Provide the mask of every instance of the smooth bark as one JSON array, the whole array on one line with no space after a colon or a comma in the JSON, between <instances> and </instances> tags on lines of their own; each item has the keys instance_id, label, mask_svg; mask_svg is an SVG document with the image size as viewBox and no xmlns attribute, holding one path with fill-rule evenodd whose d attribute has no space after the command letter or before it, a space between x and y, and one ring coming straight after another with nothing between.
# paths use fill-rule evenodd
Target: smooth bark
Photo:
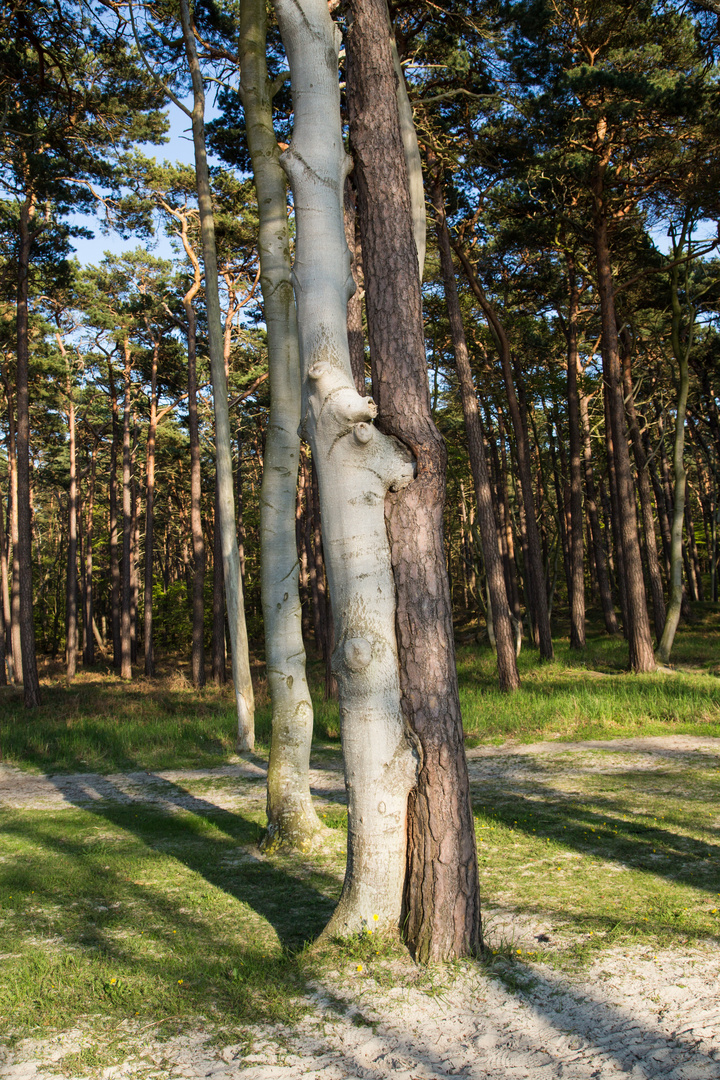
<instances>
[{"instance_id":1,"label":"smooth bark","mask_svg":"<svg viewBox=\"0 0 720 1080\"><path fill-rule=\"evenodd\" d=\"M295 528L296 494L300 451L301 377L296 312L291 275L286 181L273 128L271 91L266 62L267 13L264 0L244 0L241 10L239 56L242 75L241 92L259 210L259 248L264 315L267 330L271 407L266 435L261 494L261 581L267 672L272 708L272 735L268 774L267 805L268 828L264 848L282 845L304 849L323 828L310 796L309 763L313 726L313 710L306 674Z\"/></svg>"},{"instance_id":2,"label":"smooth bark","mask_svg":"<svg viewBox=\"0 0 720 1080\"><path fill-rule=\"evenodd\" d=\"M380 432L370 423L377 411L372 399L359 396L352 376L347 339L346 308L352 281L343 220L343 187L349 164L342 140L337 59L341 34L330 18L325 0L276 0L276 13L290 65L294 111L293 140L281 160L290 178L296 211L297 241L293 279L297 306L303 390L303 425L318 473L326 562L337 635L334 663L338 684L348 803L348 860L342 896L326 933L356 934L366 928L399 929L405 864L407 799L416 777L417 755L400 706L393 581L384 518L384 497L389 488L407 484L414 474L410 457L395 441Z\"/></svg>"},{"instance_id":3,"label":"smooth bark","mask_svg":"<svg viewBox=\"0 0 720 1080\"><path fill-rule=\"evenodd\" d=\"M217 482L219 497L219 515L226 596L232 653L232 669L238 719L238 749L251 751L254 747L254 701L236 529L227 381L224 360L222 319L219 294L217 256L211 189L206 149L204 117L205 107L205 91L197 53L190 12L189 0L179 0L183 35L193 91L192 126L204 268L209 350L214 403Z\"/></svg>"}]
</instances>

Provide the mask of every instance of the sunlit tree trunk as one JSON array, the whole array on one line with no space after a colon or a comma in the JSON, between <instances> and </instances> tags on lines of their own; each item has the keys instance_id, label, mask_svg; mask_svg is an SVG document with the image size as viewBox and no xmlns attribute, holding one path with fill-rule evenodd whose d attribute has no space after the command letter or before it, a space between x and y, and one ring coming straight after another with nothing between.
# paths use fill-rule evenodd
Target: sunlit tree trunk
<instances>
[{"instance_id":1,"label":"sunlit tree trunk","mask_svg":"<svg viewBox=\"0 0 720 1080\"><path fill-rule=\"evenodd\" d=\"M95 661L94 598L93 575L93 554L94 520L97 460L97 441L90 450L90 473L87 497L84 504L84 600L83 613L84 617L83 636L83 666L92 667Z\"/></svg>"},{"instance_id":2,"label":"sunlit tree trunk","mask_svg":"<svg viewBox=\"0 0 720 1080\"><path fill-rule=\"evenodd\" d=\"M303 423L318 473L326 560L337 639L333 665L337 676L348 801L348 860L342 896L328 928L328 933L359 933L364 927L399 928L405 867L407 799L416 777L417 757L401 711L395 631L395 599L384 513L384 498L388 489L409 483L413 472L409 455L370 423L376 412L372 399L359 396L351 372L346 325L347 299L353 284L343 222L343 187L349 164L342 140L337 59L341 34L330 18L325 0L276 0L276 11L290 65L295 120L292 145L282 158L293 189L297 226L297 244L294 270L303 388Z\"/></svg>"},{"instance_id":3,"label":"sunlit tree trunk","mask_svg":"<svg viewBox=\"0 0 720 1080\"><path fill-rule=\"evenodd\" d=\"M69 682L75 677L77 666L78 636L78 577L77 568L78 546L78 491L77 476L75 407L69 365L60 335L56 334L56 339L66 362L66 382L69 465L68 522L67 568L66 583L66 677Z\"/></svg>"},{"instance_id":4,"label":"sunlit tree trunk","mask_svg":"<svg viewBox=\"0 0 720 1080\"><path fill-rule=\"evenodd\" d=\"M119 671L121 667L121 591L120 568L118 553L118 507L117 486L119 431L119 411L112 362L108 357L108 375L112 417L112 434L110 458L109 491L109 541L111 588L111 624L113 648L113 667Z\"/></svg>"},{"instance_id":5,"label":"sunlit tree trunk","mask_svg":"<svg viewBox=\"0 0 720 1080\"><path fill-rule=\"evenodd\" d=\"M238 748L251 751L254 747L254 701L236 529L227 379L225 374L222 319L219 294L217 257L211 189L206 149L204 120L205 94L192 25L189 0L179 0L184 43L193 89L192 126L205 281L209 350L214 403L217 482L219 495L219 514L227 608L232 650L232 669L238 719Z\"/></svg>"},{"instance_id":6,"label":"sunlit tree trunk","mask_svg":"<svg viewBox=\"0 0 720 1080\"><path fill-rule=\"evenodd\" d=\"M124 351L123 388L122 492L123 519L122 544L121 610L120 615L121 657L120 674L123 679L130 679L132 675L131 636L131 554L132 514L131 464L131 348L127 338L123 344Z\"/></svg>"},{"instance_id":7,"label":"sunlit tree trunk","mask_svg":"<svg viewBox=\"0 0 720 1080\"><path fill-rule=\"evenodd\" d=\"M281 844L304 849L322 827L310 797L309 763L313 726L313 710L306 676L299 593L295 516L300 437L298 433L301 417L301 378L296 313L290 266L290 239L287 216L287 185L273 128L271 92L266 63L266 0L244 0L241 8L239 58L242 75L241 91L259 210L259 248L265 321L267 329L271 406L266 436L261 495L261 580L267 671L272 708L272 736L268 775L266 848Z\"/></svg>"},{"instance_id":8,"label":"sunlit tree trunk","mask_svg":"<svg viewBox=\"0 0 720 1080\"><path fill-rule=\"evenodd\" d=\"M397 620L403 711L421 743L424 758L409 810L405 934L417 959L431 961L475 952L480 945L480 912L475 839L458 695L449 583L443 542L443 511L445 495L446 447L432 419L424 341L419 273L408 178L396 98L396 86L385 0L351 0L347 71L351 145L355 159L373 379L383 430L401 440L417 458L417 478L405 491L386 500L386 517L398 603Z\"/></svg>"},{"instance_id":9,"label":"sunlit tree trunk","mask_svg":"<svg viewBox=\"0 0 720 1080\"><path fill-rule=\"evenodd\" d=\"M578 328L577 324L579 297L574 261L569 257L568 262L569 286L569 302L567 336L568 343L567 362L567 389L570 457L570 579L571 583L570 598L571 614L570 647L576 649L583 648L585 644L584 540L583 519L580 408L578 388Z\"/></svg>"}]
</instances>

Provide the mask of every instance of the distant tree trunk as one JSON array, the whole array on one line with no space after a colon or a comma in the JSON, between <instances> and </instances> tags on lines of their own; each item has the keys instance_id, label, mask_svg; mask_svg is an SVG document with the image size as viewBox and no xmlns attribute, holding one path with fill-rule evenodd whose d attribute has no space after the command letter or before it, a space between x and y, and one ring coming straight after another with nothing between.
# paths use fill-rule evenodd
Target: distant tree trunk
<instances>
[{"instance_id":1,"label":"distant tree trunk","mask_svg":"<svg viewBox=\"0 0 720 1080\"><path fill-rule=\"evenodd\" d=\"M191 493L190 516L193 556L192 621L192 680L195 687L205 686L204 641L204 603L205 547L202 527L201 504L202 497L201 482L200 437L197 404L196 343L196 318L192 299L200 288L199 266L195 266L196 279L191 290L182 298L187 321L188 363L188 408L190 447Z\"/></svg>"},{"instance_id":2,"label":"distant tree trunk","mask_svg":"<svg viewBox=\"0 0 720 1080\"><path fill-rule=\"evenodd\" d=\"M301 372L296 313L291 276L286 177L282 169L272 122L272 100L266 60L267 18L265 0L244 0L241 9L239 59L242 76L241 91L259 208L261 281L267 330L271 407L267 431L261 493L261 575L267 670L272 707L272 737L268 776L266 849L281 844L304 849L322 828L310 796L309 763L313 726L313 710L306 674L299 589L298 556L295 531L296 493L300 446L301 398Z\"/></svg>"},{"instance_id":3,"label":"distant tree trunk","mask_svg":"<svg viewBox=\"0 0 720 1080\"><path fill-rule=\"evenodd\" d=\"M143 635L144 653L144 669L146 677L153 677L155 673L153 630L153 579L155 466L158 394L157 389L157 378L159 343L154 342L151 373L150 411L146 447L145 524L144 581L144 631Z\"/></svg>"},{"instance_id":4,"label":"distant tree trunk","mask_svg":"<svg viewBox=\"0 0 720 1080\"><path fill-rule=\"evenodd\" d=\"M77 666L78 636L78 574L77 569L78 547L78 500L75 407L69 367L69 363L66 357L66 378L69 466L68 525L66 592L66 676L69 683L75 677ZM65 355L65 350L59 333L56 337L62 354Z\"/></svg>"},{"instance_id":5,"label":"distant tree trunk","mask_svg":"<svg viewBox=\"0 0 720 1080\"><path fill-rule=\"evenodd\" d=\"M351 0L349 9L352 20L347 42L347 71L351 145L355 159L374 393L378 398L381 430L403 441L417 458L417 478L404 492L386 500L386 524L390 539L397 601L397 622L403 709L422 745L423 759L417 787L409 802L405 935L416 957L425 962L475 953L480 948L481 932L476 850L457 685L451 608L443 540L446 457L444 442L432 420L423 331L419 272L412 211L396 96L396 79L391 52L385 0Z\"/></svg>"},{"instance_id":6,"label":"distant tree trunk","mask_svg":"<svg viewBox=\"0 0 720 1080\"><path fill-rule=\"evenodd\" d=\"M36 213L36 198L29 195L20 206L19 227L17 310L17 360L16 379L17 413L16 451L17 459L17 498L18 532L17 554L19 575L19 616L25 708L34 708L40 705L41 699L36 659L33 602L31 503L29 443L30 439L29 406L29 322L28 307L30 254L33 241L37 233L30 229Z\"/></svg>"},{"instance_id":7,"label":"distant tree trunk","mask_svg":"<svg viewBox=\"0 0 720 1080\"><path fill-rule=\"evenodd\" d=\"M570 520L571 528L570 551L571 566L570 619L570 648L575 649L583 648L586 642L585 629L584 551L580 413L580 402L578 390L578 315L579 295L573 258L568 258L569 294L567 339L568 346L567 381L568 415L570 458Z\"/></svg>"},{"instance_id":8,"label":"distant tree trunk","mask_svg":"<svg viewBox=\"0 0 720 1080\"><path fill-rule=\"evenodd\" d=\"M607 385L618 493L619 529L627 597L627 625L630 665L637 673L652 672L656 666L653 650L644 584L635 507L635 496L627 442L622 375L619 353L614 291L603 188L604 166L600 162L594 180L595 205L593 222L601 317L604 375Z\"/></svg>"},{"instance_id":9,"label":"distant tree trunk","mask_svg":"<svg viewBox=\"0 0 720 1080\"><path fill-rule=\"evenodd\" d=\"M140 498L138 486L135 474L135 458L133 453L131 460L132 467L131 490L131 548L130 571L130 615L131 661L133 665L137 663L138 645L138 610L139 590L138 567L139 545L139 524ZM134 444L137 444L137 425L135 424Z\"/></svg>"},{"instance_id":10,"label":"distant tree trunk","mask_svg":"<svg viewBox=\"0 0 720 1080\"><path fill-rule=\"evenodd\" d=\"M213 549L213 607L212 652L212 674L213 682L217 685L223 685L226 681L225 616L225 601L222 554L220 538L217 484L216 478L215 489L214 512Z\"/></svg>"},{"instance_id":11,"label":"distant tree trunk","mask_svg":"<svg viewBox=\"0 0 720 1080\"><path fill-rule=\"evenodd\" d=\"M0 489L0 603L2 603L2 629L0 645L0 685L5 685L14 681L12 651L10 600L8 578L8 537L5 529L2 491Z\"/></svg>"},{"instance_id":12,"label":"distant tree trunk","mask_svg":"<svg viewBox=\"0 0 720 1080\"><path fill-rule=\"evenodd\" d=\"M473 291L479 302L492 333L496 339L514 434L521 488L525 514L525 525L527 536L526 592L532 617L538 633L540 655L542 659L553 660L553 650L545 587L541 544L536 515L528 441L513 378L510 345L503 327L492 306L488 301L466 254L458 244L455 249Z\"/></svg>"},{"instance_id":13,"label":"distant tree trunk","mask_svg":"<svg viewBox=\"0 0 720 1080\"><path fill-rule=\"evenodd\" d=\"M628 605L627 586L620 520L621 514L614 446L615 441L612 429L608 386L606 382L603 387L608 488L609 492L609 512L606 504L605 511L609 514L610 532L606 529L606 536L612 534L615 563L614 567L617 591L622 618L624 636L628 638ZM601 491L604 485L601 477L600 481Z\"/></svg>"},{"instance_id":14,"label":"distant tree trunk","mask_svg":"<svg viewBox=\"0 0 720 1080\"><path fill-rule=\"evenodd\" d=\"M8 670L8 678L11 683L21 682L21 663L18 614L19 616L19 582L16 577L17 550L16 546L17 526L16 503L17 479L15 451L15 432L13 406L9 382L4 369L0 368L6 391L8 407L8 522L0 557L3 561L0 570L2 574L2 595L4 623L6 640L5 653ZM12 560L12 582L13 594L11 599L9 583L10 553L11 540L13 545ZM14 604L18 607L14 613Z\"/></svg>"},{"instance_id":15,"label":"distant tree trunk","mask_svg":"<svg viewBox=\"0 0 720 1080\"><path fill-rule=\"evenodd\" d=\"M365 350L363 326L363 306L364 286L362 268L362 253L357 226L356 193L351 176L345 180L344 197L344 220L346 240L351 257L351 271L355 285L355 290L348 301L347 316L348 340L352 370L356 388L360 394L365 394Z\"/></svg>"},{"instance_id":16,"label":"distant tree trunk","mask_svg":"<svg viewBox=\"0 0 720 1080\"><path fill-rule=\"evenodd\" d=\"M672 308L671 339L673 352L678 368L678 398L677 402L673 462L674 468L674 507L671 538L671 585L665 625L656 655L658 662L668 664L682 608L682 538L685 509L686 487L686 475L684 460L685 421L689 388L689 371L688 358L692 347L694 326L694 311L689 327L683 327L682 308L679 293L679 269L676 265L671 271L671 298ZM686 332L685 339L681 336L684 328Z\"/></svg>"},{"instance_id":17,"label":"distant tree trunk","mask_svg":"<svg viewBox=\"0 0 720 1080\"><path fill-rule=\"evenodd\" d=\"M621 335L623 350L622 358L625 404L636 468L638 491L642 516L648 572L653 603L654 626L657 639L660 640L665 623L665 604L662 578L658 557L648 469L641 436L638 417L634 399L632 376L632 348L626 328Z\"/></svg>"},{"instance_id":18,"label":"distant tree trunk","mask_svg":"<svg viewBox=\"0 0 720 1080\"><path fill-rule=\"evenodd\" d=\"M121 662L120 673L122 679L132 679L131 638L131 552L132 520L131 459L131 350L128 339L123 342L124 350L123 386L124 386L122 464L123 521L121 611Z\"/></svg>"},{"instance_id":19,"label":"distant tree trunk","mask_svg":"<svg viewBox=\"0 0 720 1080\"><path fill-rule=\"evenodd\" d=\"M612 598L612 593L597 503L597 499L593 469L588 401L586 395L580 395L579 403L583 442L583 459L585 482L585 503L590 525L598 587L606 631L613 635L619 632L619 628Z\"/></svg>"},{"instance_id":20,"label":"distant tree trunk","mask_svg":"<svg viewBox=\"0 0 720 1080\"><path fill-rule=\"evenodd\" d=\"M83 612L84 616L83 635L83 666L92 667L95 662L94 611L93 558L94 509L95 499L97 456L97 441L90 450L90 474L88 492L85 502L85 516L84 575L84 599Z\"/></svg>"},{"instance_id":21,"label":"distant tree trunk","mask_svg":"<svg viewBox=\"0 0 720 1080\"><path fill-rule=\"evenodd\" d=\"M209 350L214 403L217 482L219 493L219 514L228 617L232 646L232 668L238 718L238 747L243 750L252 750L254 746L254 700L236 530L227 381L224 362L223 333L218 281L217 257L210 177L207 161L204 120L205 94L191 18L189 0L180 0L180 11L184 41L193 90L192 125L205 280Z\"/></svg>"},{"instance_id":22,"label":"distant tree trunk","mask_svg":"<svg viewBox=\"0 0 720 1080\"><path fill-rule=\"evenodd\" d=\"M112 413L112 435L110 459L109 494L109 537L111 588L111 618L113 649L113 665L116 670L120 671L122 654L121 635L121 579L118 552L118 509L117 486L119 430L118 405L112 363L108 357L108 374Z\"/></svg>"},{"instance_id":23,"label":"distant tree trunk","mask_svg":"<svg viewBox=\"0 0 720 1080\"><path fill-rule=\"evenodd\" d=\"M502 691L516 690L520 685L502 561L498 544L497 529L476 393L471 370L455 277L445 210L442 181L437 160L432 153L429 158L432 170L432 196L444 286L459 384L477 507L478 519L496 644L499 686Z\"/></svg>"}]
</instances>

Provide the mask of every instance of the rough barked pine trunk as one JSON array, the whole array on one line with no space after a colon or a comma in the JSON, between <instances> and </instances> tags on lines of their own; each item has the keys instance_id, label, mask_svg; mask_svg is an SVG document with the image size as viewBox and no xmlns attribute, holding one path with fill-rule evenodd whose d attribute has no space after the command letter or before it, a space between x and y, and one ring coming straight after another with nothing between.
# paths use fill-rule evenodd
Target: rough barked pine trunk
<instances>
[{"instance_id":1,"label":"rough barked pine trunk","mask_svg":"<svg viewBox=\"0 0 720 1080\"><path fill-rule=\"evenodd\" d=\"M509 691L517 689L520 684L503 567L498 541L498 534L476 392L471 369L458 295L445 210L444 196L439 162L432 153L430 160L433 169L432 182L432 194L444 287L458 377L477 507L478 519L496 646L500 690Z\"/></svg>"},{"instance_id":2,"label":"rough barked pine trunk","mask_svg":"<svg viewBox=\"0 0 720 1080\"><path fill-rule=\"evenodd\" d=\"M111 587L111 625L113 648L113 667L120 671L121 663L121 638L120 623L121 591L120 568L118 554L118 522L117 471L119 436L118 404L112 362L108 357L108 378L112 417L112 433L110 459L109 492L109 544Z\"/></svg>"},{"instance_id":3,"label":"rough barked pine trunk","mask_svg":"<svg viewBox=\"0 0 720 1080\"><path fill-rule=\"evenodd\" d=\"M8 430L7 438L8 484L6 556L10 577L5 579L8 584L10 642L6 654L9 663L13 666L8 668L11 682L22 683L22 665L19 620L19 570L17 554L18 534L17 505L17 471L15 415L12 392L6 367L0 363L0 372L6 393Z\"/></svg>"},{"instance_id":4,"label":"rough barked pine trunk","mask_svg":"<svg viewBox=\"0 0 720 1080\"><path fill-rule=\"evenodd\" d=\"M6 685L14 681L13 672L11 629L10 600L8 574L8 537L5 529L2 491L0 488L0 603L2 607L2 629L0 635L1 640L0 671L0 685Z\"/></svg>"},{"instance_id":5,"label":"rough barked pine trunk","mask_svg":"<svg viewBox=\"0 0 720 1080\"><path fill-rule=\"evenodd\" d=\"M656 652L656 660L663 664L669 663L674 638L681 615L683 592L682 573L683 569L682 544L687 479L684 461L685 422L689 387L689 355L692 347L694 332L694 316L687 328L683 326L683 315L679 292L679 266L674 266L671 272L671 299L672 309L671 340L674 357L678 366L678 390L673 457L674 477L674 502L671 532L671 561L670 596L663 633Z\"/></svg>"},{"instance_id":6,"label":"rough barked pine trunk","mask_svg":"<svg viewBox=\"0 0 720 1080\"><path fill-rule=\"evenodd\" d=\"M579 400L583 447L583 463L585 482L585 503L590 526L597 580L606 632L613 635L620 631L614 607L606 554L602 535L593 468L588 396L582 393Z\"/></svg>"},{"instance_id":7,"label":"rough barked pine trunk","mask_svg":"<svg viewBox=\"0 0 720 1080\"><path fill-rule=\"evenodd\" d=\"M232 655L232 670L238 719L238 749L251 751L254 747L254 700L236 528L227 379L225 373L222 318L219 293L217 255L211 190L206 148L204 119L205 95L203 79L199 63L188 0L179 0L183 36L193 92L192 126L199 213L202 240L209 351L214 404L216 465L223 566Z\"/></svg>"},{"instance_id":8,"label":"rough barked pine trunk","mask_svg":"<svg viewBox=\"0 0 720 1080\"><path fill-rule=\"evenodd\" d=\"M407 800L418 770L416 744L402 714L395 633L395 599L384 513L385 492L409 483L414 473L410 455L394 440L379 432L371 422L377 411L372 399L358 395L351 372L346 325L347 300L353 285L343 223L343 187L350 163L343 146L338 75L339 30L330 18L325 0L277 0L275 7L291 71L294 118L293 144L281 159L293 189L298 230L293 277L297 308L303 391L303 425L318 473L326 561L337 639L333 666L337 677L348 804L348 861L341 899L325 933L345 935L373 928L399 930L405 865Z\"/></svg>"},{"instance_id":9,"label":"rough barked pine trunk","mask_svg":"<svg viewBox=\"0 0 720 1080\"><path fill-rule=\"evenodd\" d=\"M567 333L567 389L570 457L570 606L571 610L570 647L574 649L584 648L586 642L585 631L584 549L580 415L580 406L578 388L578 315L579 291L576 278L574 260L568 256L569 299Z\"/></svg>"},{"instance_id":10,"label":"rough barked pine trunk","mask_svg":"<svg viewBox=\"0 0 720 1080\"><path fill-rule=\"evenodd\" d=\"M69 683L75 677L77 666L78 636L78 571L77 567L78 549L78 484L77 477L75 405L69 363L61 337L58 332L56 339L66 364L66 384L69 462L68 525L67 571L66 580L66 677Z\"/></svg>"},{"instance_id":11,"label":"rough barked pine trunk","mask_svg":"<svg viewBox=\"0 0 720 1080\"><path fill-rule=\"evenodd\" d=\"M661 638L665 622L665 602L662 578L658 556L649 474L641 436L637 411L635 404L632 377L632 348L627 327L621 333L623 379L626 413L635 461L638 492L642 517L647 567L653 602L653 619L657 641Z\"/></svg>"},{"instance_id":12,"label":"rough barked pine trunk","mask_svg":"<svg viewBox=\"0 0 720 1080\"><path fill-rule=\"evenodd\" d=\"M533 488L529 446L523 417L514 384L510 344L502 324L492 306L488 301L466 254L458 243L455 248L470 285L479 302L497 345L513 430L524 512L527 552L525 589L531 616L535 625L541 659L552 660L554 656L547 601L541 542L537 521Z\"/></svg>"},{"instance_id":13,"label":"rough barked pine trunk","mask_svg":"<svg viewBox=\"0 0 720 1080\"><path fill-rule=\"evenodd\" d=\"M191 260L194 272L194 280L190 288L184 295L182 301L187 323L188 391L188 407L191 485L190 504L190 519L193 556L191 673L193 685L198 688L205 686L204 637L204 606L205 548L202 525L201 506L202 493L201 484L200 436L197 397L197 332L194 299L201 287L201 271L199 263L187 240L187 218L182 220L182 238L186 252Z\"/></svg>"},{"instance_id":14,"label":"rough barked pine trunk","mask_svg":"<svg viewBox=\"0 0 720 1080\"><path fill-rule=\"evenodd\" d=\"M16 443L17 473L17 508L18 524L17 555L19 582L19 619L24 695L24 703L27 708L38 707L41 702L36 656L33 604L31 501L29 448L30 438L29 403L29 316L28 310L30 253L36 231L30 227L36 212L36 199L29 195L21 204L19 219L18 284L17 293L17 360L16 383L17 420Z\"/></svg>"},{"instance_id":15,"label":"rough barked pine trunk","mask_svg":"<svg viewBox=\"0 0 720 1080\"><path fill-rule=\"evenodd\" d=\"M404 932L415 957L425 962L475 953L482 943L475 839L458 694L449 586L443 543L446 454L444 442L432 420L424 342L420 285L407 171L400 129L386 0L350 0L352 22L347 41L347 69L351 143L355 161L374 391L377 395L383 430L409 446L417 461L417 478L405 491L386 500L386 517L398 601L397 624L404 714L421 742L423 757L417 788L410 798Z\"/></svg>"},{"instance_id":16,"label":"rough barked pine trunk","mask_svg":"<svg viewBox=\"0 0 720 1080\"><path fill-rule=\"evenodd\" d=\"M122 503L123 511L121 597L120 623L121 655L120 674L123 679L132 679L131 632L131 568L132 504L131 475L131 373L132 361L130 343L126 338L123 343L124 355L123 380L124 393L123 402L122 480Z\"/></svg>"},{"instance_id":17,"label":"rough barked pine trunk","mask_svg":"<svg viewBox=\"0 0 720 1080\"><path fill-rule=\"evenodd\" d=\"M266 849L284 845L304 849L323 827L310 799L309 764L313 727L313 707L307 682L299 590L299 571L295 524L297 480L300 449L301 381L296 312L291 275L286 178L279 161L279 150L272 123L272 97L266 62L267 18L265 0L244 0L241 10L238 58L242 74L241 93L259 211L260 278L267 335L271 404L266 436L260 503L261 583L268 683L272 709L272 737L268 769Z\"/></svg>"},{"instance_id":18,"label":"rough barked pine trunk","mask_svg":"<svg viewBox=\"0 0 720 1080\"><path fill-rule=\"evenodd\" d=\"M227 678L226 671L225 624L225 597L221 539L219 525L219 516L217 478L215 479L214 513L213 522L213 611L212 634L212 674L213 682L219 686L225 684Z\"/></svg>"},{"instance_id":19,"label":"rough barked pine trunk","mask_svg":"<svg viewBox=\"0 0 720 1080\"><path fill-rule=\"evenodd\" d=\"M603 181L608 151L604 148L593 179L594 208L593 223L601 318L603 369L607 390L617 489L618 531L622 557L627 607L627 629L630 665L636 673L653 672L656 667L648 614L639 541L634 488L628 448L622 376L619 352L614 286L608 237L607 215L603 189ZM604 138L601 124L599 138Z\"/></svg>"},{"instance_id":20,"label":"rough barked pine trunk","mask_svg":"<svg viewBox=\"0 0 720 1080\"><path fill-rule=\"evenodd\" d=\"M144 672L147 677L153 677L155 673L154 662L153 618L153 589L154 515L155 469L158 395L157 380L159 342L155 340L152 357L150 397L150 410L146 446L145 519L144 582L144 630L143 634L144 654Z\"/></svg>"},{"instance_id":21,"label":"rough barked pine trunk","mask_svg":"<svg viewBox=\"0 0 720 1080\"><path fill-rule=\"evenodd\" d=\"M87 495L84 506L85 527L84 532L84 570L83 581L84 587L83 624L83 666L92 667L95 662L94 607L93 566L94 513L96 484L97 460L97 439L90 450L90 476Z\"/></svg>"}]
</instances>

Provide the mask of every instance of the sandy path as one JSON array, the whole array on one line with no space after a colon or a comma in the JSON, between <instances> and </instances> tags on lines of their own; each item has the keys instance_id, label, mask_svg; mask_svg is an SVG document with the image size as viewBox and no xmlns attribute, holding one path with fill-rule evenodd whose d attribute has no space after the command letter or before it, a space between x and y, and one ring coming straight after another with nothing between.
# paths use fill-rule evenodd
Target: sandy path
<instances>
[{"instance_id":1,"label":"sandy path","mask_svg":"<svg viewBox=\"0 0 720 1080\"><path fill-rule=\"evenodd\" d=\"M433 1080L453 1076L469 1080L541 1080L607 1080L624 1074L636 1080L720 1080L720 945L695 950L652 953L647 946L606 951L582 977L570 978L543 964L530 968L531 982L516 992L469 964L433 974L435 993L411 985L411 968L397 968L395 986L378 986L371 977L352 971L332 972L310 997L311 1012L296 1028L255 1028L251 1048L206 1046L203 1034L156 1042L148 1030L123 1029L117 1064L102 1074L106 1080L122 1077L235 1080ZM258 764L247 763L218 770L128 774L121 776L33 776L0 766L0 806L63 807L107 799L192 805L192 794L177 796L177 786L219 775L237 778L237 786L221 785L216 793L202 790L203 801L226 807L263 799L264 770ZM686 760L696 754L720 756L720 740L669 737L597 743L552 743L471 750L468 755L472 779L532 774L546 754L568 754L579 769L662 768L670 758ZM71 1032L45 1043L24 1043L10 1055L0 1050L0 1076L5 1080L48 1080L60 1070L61 1057L83 1045L83 1035ZM338 799L344 794L341 774L328 768L313 771L313 788L325 798Z\"/></svg>"}]
</instances>

